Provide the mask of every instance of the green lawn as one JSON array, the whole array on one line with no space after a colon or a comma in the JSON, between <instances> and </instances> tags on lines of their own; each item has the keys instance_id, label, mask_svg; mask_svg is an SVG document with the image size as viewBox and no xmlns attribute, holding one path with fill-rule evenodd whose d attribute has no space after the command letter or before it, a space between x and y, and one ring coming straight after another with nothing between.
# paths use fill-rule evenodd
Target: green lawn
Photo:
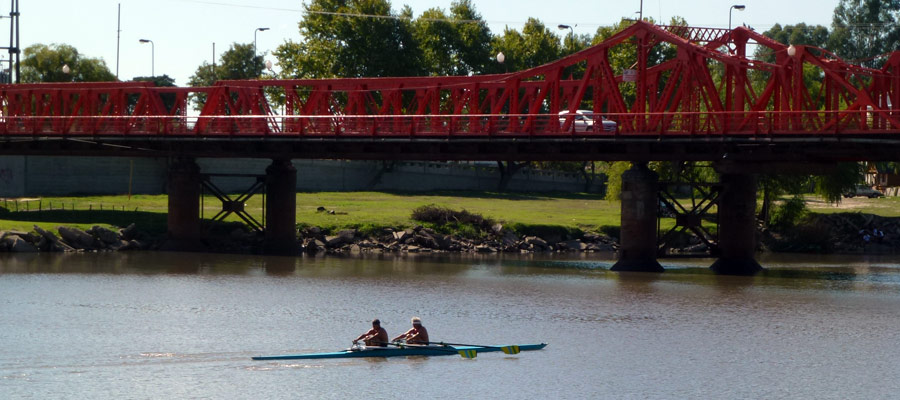
<instances>
[{"instance_id":1,"label":"green lawn","mask_svg":"<svg viewBox=\"0 0 900 400\"><path fill-rule=\"evenodd\" d=\"M332 229L347 227L374 226L409 227L419 224L409 218L413 209L420 206L432 204L457 210L463 209L506 224L518 224L542 226L556 226L569 229L595 230L604 225L619 226L620 203L608 201L597 195L559 193L555 194L515 194L480 192L439 192L423 194L370 192L317 192L297 194L297 223ZM87 228L93 225L122 226L135 222L142 229L152 233L165 232L167 204L168 198L164 195L137 195L130 198L123 196L51 197L18 202L19 212L0 212L0 229L30 231L35 224L48 229L63 225ZM221 204L215 197L204 197L203 202L204 217L209 218L221 211ZM262 196L255 196L247 202L246 209L256 219L262 221ZM16 210L16 203L7 201L0 204L11 211ZM317 212L319 206L336 213ZM233 214L225 221L239 221ZM27 207L29 212L21 212ZM42 211L35 211L39 206Z\"/></svg>"}]
</instances>

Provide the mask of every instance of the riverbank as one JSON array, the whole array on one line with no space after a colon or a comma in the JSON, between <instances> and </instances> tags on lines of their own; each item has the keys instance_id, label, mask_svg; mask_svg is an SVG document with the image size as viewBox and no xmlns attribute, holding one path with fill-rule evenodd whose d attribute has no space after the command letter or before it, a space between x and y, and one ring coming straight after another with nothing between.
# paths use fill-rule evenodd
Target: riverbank
<instances>
[{"instance_id":1,"label":"riverbank","mask_svg":"<svg viewBox=\"0 0 900 400\"><path fill-rule=\"evenodd\" d=\"M477 252L486 253L515 252L616 251L618 244L619 203L584 194L515 194L460 192L417 194L364 192L360 193L299 193L297 211L297 253L318 254L454 252ZM5 200L0 211L0 251L107 251L164 249L167 242L165 227L167 198L163 196L103 196L95 197L27 199ZM795 225L776 231L760 228L761 250L777 252L866 253L900 253L900 202L896 199L850 199L837 206L822 204L813 198L808 202L814 211ZM197 250L226 253L262 253L263 238L259 232L250 231L232 215L223 221L205 224L209 236ZM430 205L446 210L462 210L485 219L477 224L429 221L427 216L413 217L414 210ZM208 216L220 211L216 199L204 198L204 213ZM250 199L245 208L251 215L262 210L260 199ZM703 250L698 241L685 240L677 250ZM675 223L671 218L662 220L661 228L665 230Z\"/></svg>"}]
</instances>

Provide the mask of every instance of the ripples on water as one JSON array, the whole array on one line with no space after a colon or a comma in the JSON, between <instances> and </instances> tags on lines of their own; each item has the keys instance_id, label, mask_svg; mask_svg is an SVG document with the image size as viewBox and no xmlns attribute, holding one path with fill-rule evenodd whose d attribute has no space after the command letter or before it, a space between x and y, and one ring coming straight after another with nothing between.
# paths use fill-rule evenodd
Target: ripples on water
<instances>
[{"instance_id":1,"label":"ripples on water","mask_svg":"<svg viewBox=\"0 0 900 400\"><path fill-rule=\"evenodd\" d=\"M660 398L894 398L900 386L900 336L900 262L890 257L766 256L759 261L769 269L754 277L715 276L707 268L712 260L664 261L666 274L615 273L608 270L614 261L607 255L568 257L514 256L467 257L457 256L336 258L295 258L166 253L125 253L113 254L0 256L0 398L393 398L411 396L430 398ZM249 361L252 355L334 351L348 346L351 339L368 328L369 319L379 317L392 337L407 329L411 315L421 316L435 341L484 344L550 343L546 349L512 356L487 352L470 361L457 356L262 362Z\"/></svg>"}]
</instances>

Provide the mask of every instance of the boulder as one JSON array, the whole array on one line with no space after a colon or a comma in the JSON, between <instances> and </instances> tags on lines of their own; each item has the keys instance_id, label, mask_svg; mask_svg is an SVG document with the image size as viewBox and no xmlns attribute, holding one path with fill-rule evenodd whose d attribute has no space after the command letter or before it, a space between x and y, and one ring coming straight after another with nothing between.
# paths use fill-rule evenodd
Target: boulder
<instances>
[{"instance_id":1,"label":"boulder","mask_svg":"<svg viewBox=\"0 0 900 400\"><path fill-rule=\"evenodd\" d=\"M568 240L570 241L561 242L560 244L564 245L566 249L581 251L587 249L588 245L584 243L579 240Z\"/></svg>"},{"instance_id":2,"label":"boulder","mask_svg":"<svg viewBox=\"0 0 900 400\"><path fill-rule=\"evenodd\" d=\"M41 238L37 245L37 249L44 249L48 251L56 251L73 252L77 250L75 248L63 242L54 234L35 225L34 230L39 234Z\"/></svg>"},{"instance_id":3,"label":"boulder","mask_svg":"<svg viewBox=\"0 0 900 400\"><path fill-rule=\"evenodd\" d=\"M357 233L356 230L352 229L345 229L347 230L342 230L338 232L337 236L342 238L346 241L344 242L348 243L352 242L355 238Z\"/></svg>"},{"instance_id":4,"label":"boulder","mask_svg":"<svg viewBox=\"0 0 900 400\"><path fill-rule=\"evenodd\" d=\"M540 237L529 236L524 239L524 242L535 247L544 248L548 247L548 243L544 239L538 238Z\"/></svg>"},{"instance_id":5,"label":"boulder","mask_svg":"<svg viewBox=\"0 0 900 400\"><path fill-rule=\"evenodd\" d=\"M109 229L94 225L91 229L90 228L87 232L108 246L114 244L118 243L120 241L118 233L115 232Z\"/></svg>"},{"instance_id":6,"label":"boulder","mask_svg":"<svg viewBox=\"0 0 900 400\"><path fill-rule=\"evenodd\" d=\"M77 249L92 250L99 248L97 241L94 237L80 229L61 226L57 228L57 229L63 240L71 246Z\"/></svg>"},{"instance_id":7,"label":"boulder","mask_svg":"<svg viewBox=\"0 0 900 400\"><path fill-rule=\"evenodd\" d=\"M519 240L519 238L512 232L506 231L500 240L503 244L504 245L508 247L516 246Z\"/></svg>"},{"instance_id":8,"label":"boulder","mask_svg":"<svg viewBox=\"0 0 900 400\"><path fill-rule=\"evenodd\" d=\"M136 238L138 234L136 227L134 223L133 223L124 228L119 230L119 237L124 240L129 241Z\"/></svg>"},{"instance_id":9,"label":"boulder","mask_svg":"<svg viewBox=\"0 0 900 400\"><path fill-rule=\"evenodd\" d=\"M499 234L503 233L503 225L499 223L492 225L491 230L492 230L494 234L501 235Z\"/></svg>"},{"instance_id":10,"label":"boulder","mask_svg":"<svg viewBox=\"0 0 900 400\"><path fill-rule=\"evenodd\" d=\"M475 246L475 251L481 253L492 253L497 252L497 249L487 245L484 244Z\"/></svg>"},{"instance_id":11,"label":"boulder","mask_svg":"<svg viewBox=\"0 0 900 400\"><path fill-rule=\"evenodd\" d=\"M38 248L32 244L23 239L17 235L10 235L2 238L10 252L17 253L31 253L38 252Z\"/></svg>"},{"instance_id":12,"label":"boulder","mask_svg":"<svg viewBox=\"0 0 900 400\"><path fill-rule=\"evenodd\" d=\"M344 237L338 236L326 236L325 241L325 247L330 248L336 248L346 244L345 239Z\"/></svg>"},{"instance_id":13,"label":"boulder","mask_svg":"<svg viewBox=\"0 0 900 400\"><path fill-rule=\"evenodd\" d=\"M325 240L328 248L335 248L351 244L353 243L356 235L356 230L342 230L335 236L326 236Z\"/></svg>"},{"instance_id":14,"label":"boulder","mask_svg":"<svg viewBox=\"0 0 900 400\"><path fill-rule=\"evenodd\" d=\"M414 233L410 230L405 230L403 231L396 231L392 233L394 239L399 242L403 242Z\"/></svg>"}]
</instances>

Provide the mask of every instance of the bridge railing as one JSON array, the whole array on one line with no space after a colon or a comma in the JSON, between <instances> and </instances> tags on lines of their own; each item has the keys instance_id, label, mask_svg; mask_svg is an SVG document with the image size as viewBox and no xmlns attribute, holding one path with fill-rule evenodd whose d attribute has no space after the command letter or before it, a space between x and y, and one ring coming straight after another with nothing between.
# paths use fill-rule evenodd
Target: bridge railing
<instances>
[{"instance_id":1,"label":"bridge railing","mask_svg":"<svg viewBox=\"0 0 900 400\"><path fill-rule=\"evenodd\" d=\"M883 113L866 110L842 110L838 111L784 112L767 111L622 114L604 114L607 119L615 123L615 129L605 129L597 120L592 126L570 123L568 130L564 130L565 120L556 115L540 114L399 115L208 115L198 116L176 115L133 115L125 116L91 115L60 116L56 115L0 115L0 136L216 136L343 137L587 137L670 136L722 136L789 135L812 136L873 134L900 134L900 126L892 122L900 117L900 110Z\"/></svg>"}]
</instances>

